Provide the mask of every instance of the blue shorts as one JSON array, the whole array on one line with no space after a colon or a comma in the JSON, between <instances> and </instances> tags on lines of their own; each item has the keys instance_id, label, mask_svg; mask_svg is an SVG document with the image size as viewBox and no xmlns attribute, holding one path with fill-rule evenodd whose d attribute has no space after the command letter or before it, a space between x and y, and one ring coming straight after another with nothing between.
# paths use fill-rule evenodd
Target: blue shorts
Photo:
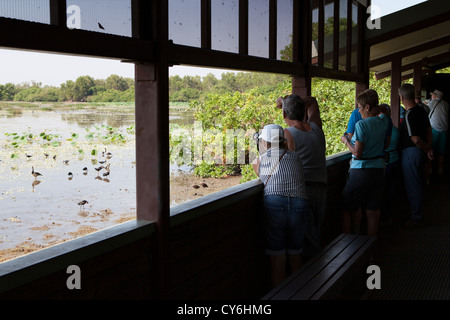
<instances>
[{"instance_id":1,"label":"blue shorts","mask_svg":"<svg viewBox=\"0 0 450 320\"><path fill-rule=\"evenodd\" d=\"M275 195L268 195L264 197L264 219L265 241L266 254L271 255L282 255L286 254L293 255L302 253L303 247L303 243L307 228L307 223L310 212L310 208L308 200L296 197L281 196Z\"/></svg>"},{"instance_id":2,"label":"blue shorts","mask_svg":"<svg viewBox=\"0 0 450 320\"><path fill-rule=\"evenodd\" d=\"M432 148L435 155L444 155L446 150L447 132L441 132L434 129L432 129Z\"/></svg>"},{"instance_id":3,"label":"blue shorts","mask_svg":"<svg viewBox=\"0 0 450 320\"><path fill-rule=\"evenodd\" d=\"M381 209L383 201L384 187L384 168L365 168L363 169L350 169L346 185L342 193L343 203L344 209L349 212L355 212L362 205L364 209L373 210Z\"/></svg>"}]
</instances>

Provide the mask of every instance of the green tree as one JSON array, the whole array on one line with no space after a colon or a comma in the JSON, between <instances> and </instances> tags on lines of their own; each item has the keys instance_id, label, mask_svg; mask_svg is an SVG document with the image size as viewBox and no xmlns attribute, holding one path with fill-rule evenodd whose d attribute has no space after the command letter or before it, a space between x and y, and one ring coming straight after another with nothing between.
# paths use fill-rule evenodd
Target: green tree
<instances>
[{"instance_id":1,"label":"green tree","mask_svg":"<svg viewBox=\"0 0 450 320\"><path fill-rule=\"evenodd\" d=\"M95 85L95 83L93 78L89 76L81 76L76 79L73 89L73 96L75 101L86 101L87 97L92 94L91 88L92 89Z\"/></svg>"},{"instance_id":2,"label":"green tree","mask_svg":"<svg viewBox=\"0 0 450 320\"><path fill-rule=\"evenodd\" d=\"M0 100L7 101L12 101L16 92L16 88L15 88L14 84L10 83L6 83L5 85L0 85Z\"/></svg>"},{"instance_id":3,"label":"green tree","mask_svg":"<svg viewBox=\"0 0 450 320\"><path fill-rule=\"evenodd\" d=\"M126 79L122 77L115 74L111 74L106 80L106 84L105 85L106 89L112 89L120 91L124 91L128 89L130 87L129 84Z\"/></svg>"}]
</instances>

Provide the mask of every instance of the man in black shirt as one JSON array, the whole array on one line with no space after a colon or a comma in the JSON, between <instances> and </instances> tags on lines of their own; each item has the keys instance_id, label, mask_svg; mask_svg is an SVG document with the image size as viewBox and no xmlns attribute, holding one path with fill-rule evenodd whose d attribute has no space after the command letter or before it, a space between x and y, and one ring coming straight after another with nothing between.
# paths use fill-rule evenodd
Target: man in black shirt
<instances>
[{"instance_id":1,"label":"man in black shirt","mask_svg":"<svg viewBox=\"0 0 450 320\"><path fill-rule=\"evenodd\" d=\"M431 126L426 111L415 103L415 89L413 85L409 84L404 84L399 89L399 93L401 101L406 110L404 119L399 127L400 135L400 145L402 149L401 158L402 169L405 187L411 209L411 215L409 220L404 223L404 227L409 228L420 227L424 225L424 196L425 174L425 167L427 156L431 161L433 158L433 152L431 148L432 137Z\"/></svg>"}]
</instances>

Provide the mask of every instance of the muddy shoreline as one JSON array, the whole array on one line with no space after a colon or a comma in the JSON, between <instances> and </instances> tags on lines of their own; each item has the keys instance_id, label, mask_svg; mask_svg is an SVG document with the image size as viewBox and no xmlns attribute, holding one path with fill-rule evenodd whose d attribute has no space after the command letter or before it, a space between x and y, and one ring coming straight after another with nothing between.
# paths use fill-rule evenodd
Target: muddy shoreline
<instances>
[{"instance_id":1,"label":"muddy shoreline","mask_svg":"<svg viewBox=\"0 0 450 320\"><path fill-rule=\"evenodd\" d=\"M0 250L0 263L6 261L61 243L101 230L89 224L89 220L84 218L95 215L99 216L106 225L112 222L118 224L135 219L136 214L133 212L122 214L119 219L110 208L103 212L94 212L88 209L79 212L80 219L77 231L66 232L69 238L63 238L53 233L51 226L46 225L40 226L36 225L28 229L35 231L39 231L45 240L45 244L37 243L31 238L27 238L26 240L12 248ZM202 197L239 184L241 176L230 176L223 178L202 178L187 174L180 174L171 177L170 186L170 195L171 207L192 200Z\"/></svg>"}]
</instances>

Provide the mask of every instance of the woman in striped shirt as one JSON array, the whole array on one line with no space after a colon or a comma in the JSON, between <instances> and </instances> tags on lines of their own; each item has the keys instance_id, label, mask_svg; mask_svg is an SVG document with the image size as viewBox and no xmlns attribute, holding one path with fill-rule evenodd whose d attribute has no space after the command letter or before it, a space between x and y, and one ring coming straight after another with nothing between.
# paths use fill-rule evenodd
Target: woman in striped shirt
<instances>
[{"instance_id":1,"label":"woman in striped shirt","mask_svg":"<svg viewBox=\"0 0 450 320\"><path fill-rule=\"evenodd\" d=\"M264 185L264 227L266 243L266 254L270 255L272 271L272 285L275 286L286 278L285 267L288 262L292 272L301 266L301 255L303 248L303 242L307 227L307 220L310 213L310 207L308 202L301 158L297 153L288 151L285 143L283 127L274 124L265 126L258 138L260 156L254 165L255 171Z\"/></svg>"}]
</instances>

